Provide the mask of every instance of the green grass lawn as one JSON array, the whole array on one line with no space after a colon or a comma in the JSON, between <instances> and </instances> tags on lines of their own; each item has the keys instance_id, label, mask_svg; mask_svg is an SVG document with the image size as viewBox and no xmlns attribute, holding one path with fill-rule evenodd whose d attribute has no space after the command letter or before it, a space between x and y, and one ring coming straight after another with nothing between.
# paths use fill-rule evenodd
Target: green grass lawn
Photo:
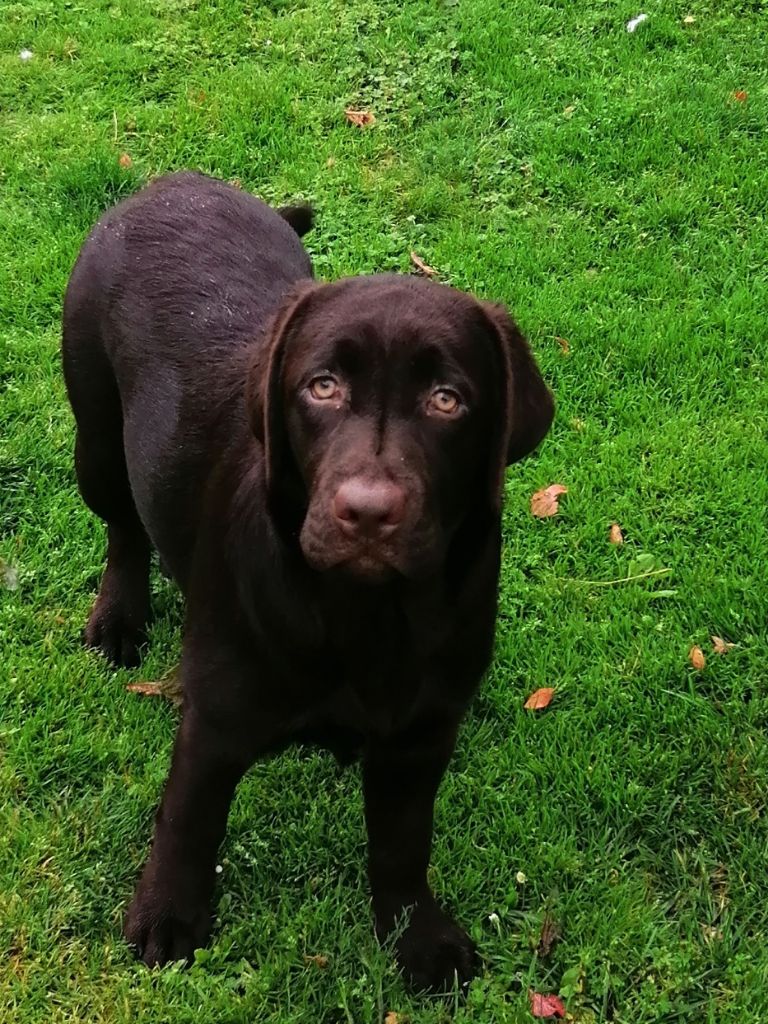
<instances>
[{"instance_id":1,"label":"green grass lawn","mask_svg":"<svg viewBox=\"0 0 768 1024\"><path fill-rule=\"evenodd\" d=\"M649 0L404 0L5 0L0 11L0 558L0 1022L148 1022L152 1024L369 1024L392 1010L413 1024L530 1021L528 991L561 992L574 1021L742 1023L768 1020L768 577L768 229L768 3ZM135 966L120 934L121 920L149 840L177 715L170 705L126 692L126 683L161 676L177 659L182 605L170 584L157 577L152 643L140 671L116 673L78 641L102 566L104 532L77 497L72 462L73 427L57 357L61 296L78 247L99 211L155 174L186 166L235 179L270 201L309 199L319 214L308 243L320 277L408 268L413 249L448 282L509 304L529 335L558 401L557 423L538 455L509 471L497 654L438 799L433 885L477 939L486 966L464 1005L410 996L374 939L364 878L364 834L358 776L317 751L295 750L257 766L241 787L221 856L222 880L213 944L189 971ZM528 512L531 492L555 481L569 487L558 517L538 521ZM548 712L526 712L523 699L541 685L558 688ZM547 957L536 951L545 914L556 920L562 937ZM373 110L377 124L364 130L345 123L345 107ZM705 670L694 672L687 654L695 643L708 655ZM725 657L711 653L710 633L737 644ZM650 17L631 35L624 24L641 9ZM624 546L607 543L612 521L624 530Z\"/></svg>"}]
</instances>

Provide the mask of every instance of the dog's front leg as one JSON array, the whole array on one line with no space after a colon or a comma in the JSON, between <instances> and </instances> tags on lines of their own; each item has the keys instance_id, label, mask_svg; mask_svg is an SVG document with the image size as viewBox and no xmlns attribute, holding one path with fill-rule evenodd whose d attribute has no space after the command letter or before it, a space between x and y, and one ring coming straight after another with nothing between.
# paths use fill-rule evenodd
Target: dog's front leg
<instances>
[{"instance_id":1,"label":"dog's front leg","mask_svg":"<svg viewBox=\"0 0 768 1024\"><path fill-rule=\"evenodd\" d=\"M170 773L156 818L153 845L126 918L125 935L141 959L149 966L192 957L194 950L204 944L209 934L212 918L211 903L215 880L216 855L225 831L229 807L237 785L259 752L259 745L252 736L240 731L242 723L232 728L228 717L213 720L193 707L185 712L176 737Z\"/></svg>"},{"instance_id":2,"label":"dog's front leg","mask_svg":"<svg viewBox=\"0 0 768 1024\"><path fill-rule=\"evenodd\" d=\"M451 755L455 738L455 723L443 727L411 731L408 736L388 741L377 741L366 755L363 768L365 807L369 844L369 874L377 935L382 939L399 926L404 929L395 942L398 964L416 989L450 989L456 975L461 985L475 974L477 957L472 940L437 903L428 885L427 876L431 845L434 801L439 784Z\"/></svg>"}]
</instances>

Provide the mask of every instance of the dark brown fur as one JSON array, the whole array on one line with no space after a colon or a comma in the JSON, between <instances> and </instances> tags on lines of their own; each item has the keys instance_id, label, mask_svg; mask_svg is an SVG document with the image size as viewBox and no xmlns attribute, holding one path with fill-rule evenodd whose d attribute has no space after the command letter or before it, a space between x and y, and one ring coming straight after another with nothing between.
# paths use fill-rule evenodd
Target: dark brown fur
<instances>
[{"instance_id":1,"label":"dark brown fur","mask_svg":"<svg viewBox=\"0 0 768 1024\"><path fill-rule=\"evenodd\" d=\"M76 468L83 499L108 525L107 566L85 639L119 664L136 664L148 619L150 550L154 546L187 598L182 661L184 710L150 854L127 917L126 935L148 965L189 956L209 935L216 855L236 784L256 758L298 740L322 742L343 759L361 758L369 843L369 874L377 933L384 938L405 911L410 915L396 945L400 964L415 986L438 988L471 978L477 958L470 938L438 905L427 884L434 796L453 749L457 728L492 654L500 549L501 488L504 466L534 448L550 426L553 405L524 340L505 310L424 280L387 275L317 284L298 236L312 224L309 210L289 207L282 217L250 195L203 176L182 173L158 181L104 216L83 246L65 299L63 352L66 383L77 423Z\"/></svg>"}]
</instances>

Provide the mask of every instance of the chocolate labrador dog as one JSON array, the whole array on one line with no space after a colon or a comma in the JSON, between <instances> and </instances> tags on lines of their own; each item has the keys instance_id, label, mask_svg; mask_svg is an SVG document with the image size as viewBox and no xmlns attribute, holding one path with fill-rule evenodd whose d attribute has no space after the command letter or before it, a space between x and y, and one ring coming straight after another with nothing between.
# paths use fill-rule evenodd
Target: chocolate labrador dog
<instances>
[{"instance_id":1,"label":"chocolate labrador dog","mask_svg":"<svg viewBox=\"0 0 768 1024\"><path fill-rule=\"evenodd\" d=\"M181 671L185 704L150 854L127 916L126 937L149 966L191 956L211 930L216 855L235 788L254 760L296 741L322 743L343 760L361 759L368 838L368 867L377 935L394 934L400 966L416 988L444 988L471 978L477 963L472 940L437 903L427 881L435 795L452 752L459 723L491 657L501 545L500 521L504 468L536 447L550 427L554 406L523 337L504 309L423 279L384 274L317 284L301 240L312 214L300 206L276 212L251 195L205 176L185 172L158 180L105 215L86 240L70 279L64 306L63 355L66 382L77 425L75 467L84 502L108 524L107 566L84 638L118 664L135 665L148 621L150 555L153 547L187 598Z\"/></svg>"}]
</instances>

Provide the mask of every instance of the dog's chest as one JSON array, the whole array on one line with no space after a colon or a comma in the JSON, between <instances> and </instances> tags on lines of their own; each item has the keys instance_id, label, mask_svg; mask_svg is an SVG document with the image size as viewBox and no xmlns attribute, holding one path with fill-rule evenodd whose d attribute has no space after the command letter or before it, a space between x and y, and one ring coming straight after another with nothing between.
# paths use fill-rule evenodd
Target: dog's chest
<instances>
[{"instance_id":1,"label":"dog's chest","mask_svg":"<svg viewBox=\"0 0 768 1024\"><path fill-rule=\"evenodd\" d=\"M414 672L403 671L399 672L370 672L346 680L334 693L324 708L322 713L329 725L344 729L350 729L364 736L387 736L402 729L413 717L423 698L426 680Z\"/></svg>"},{"instance_id":2,"label":"dog's chest","mask_svg":"<svg viewBox=\"0 0 768 1024\"><path fill-rule=\"evenodd\" d=\"M316 710L318 720L329 727L352 731L363 736L386 736L404 728L424 704L433 688L439 644L439 638L425 629L419 631L401 614L380 611L378 615L355 623L351 632L348 626L335 635L331 633L328 656L332 670L325 698Z\"/></svg>"}]
</instances>

